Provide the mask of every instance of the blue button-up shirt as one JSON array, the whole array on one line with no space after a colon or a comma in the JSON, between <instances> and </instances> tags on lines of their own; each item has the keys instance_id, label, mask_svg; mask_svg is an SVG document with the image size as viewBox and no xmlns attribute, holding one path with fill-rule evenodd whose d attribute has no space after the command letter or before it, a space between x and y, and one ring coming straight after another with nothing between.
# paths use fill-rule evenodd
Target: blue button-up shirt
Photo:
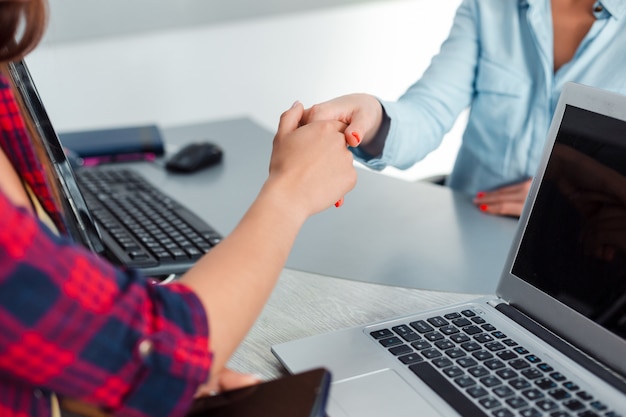
<instances>
[{"instance_id":1,"label":"blue button-up shirt","mask_svg":"<svg viewBox=\"0 0 626 417\"><path fill-rule=\"evenodd\" d=\"M470 108L468 122L454 168L448 180L449 187L469 193L493 189L532 177L538 165L551 119L562 87L568 80L626 94L626 2L619 0L602 0L593 8L596 20L571 60L554 73L551 8L549 0L463 0L458 10L449 36L423 76L397 102L381 101L390 121L388 137L382 154L372 158L355 149L355 155L373 169L381 169L388 165L403 169L411 166L439 146L443 137L464 109Z\"/></svg>"}]
</instances>

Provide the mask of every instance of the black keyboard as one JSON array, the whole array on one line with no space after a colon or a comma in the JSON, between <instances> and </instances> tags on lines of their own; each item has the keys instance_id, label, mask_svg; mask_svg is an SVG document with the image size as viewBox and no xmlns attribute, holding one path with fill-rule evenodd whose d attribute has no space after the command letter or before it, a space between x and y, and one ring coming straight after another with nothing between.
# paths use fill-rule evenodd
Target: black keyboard
<instances>
[{"instance_id":1,"label":"black keyboard","mask_svg":"<svg viewBox=\"0 0 626 417\"><path fill-rule=\"evenodd\" d=\"M146 274L154 276L163 276L185 272L198 259L221 241L222 237L217 231L189 210L160 191L135 171L128 169L88 168L77 171L77 179L88 206L103 236L104 243L111 255L119 264L143 270Z\"/></svg>"},{"instance_id":2,"label":"black keyboard","mask_svg":"<svg viewBox=\"0 0 626 417\"><path fill-rule=\"evenodd\" d=\"M616 417L618 414L570 379L562 372L532 353L489 323L471 308L404 324L379 329L369 334L444 399L461 415L503 417L533 417L537 416L566 417L570 416L591 417L595 416Z\"/></svg>"}]
</instances>

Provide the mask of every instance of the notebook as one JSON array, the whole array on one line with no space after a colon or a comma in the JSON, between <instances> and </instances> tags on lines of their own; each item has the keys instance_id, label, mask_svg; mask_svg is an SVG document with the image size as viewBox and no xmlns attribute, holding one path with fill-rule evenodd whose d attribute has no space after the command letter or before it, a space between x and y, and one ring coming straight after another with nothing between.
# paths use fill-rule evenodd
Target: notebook
<instances>
[{"instance_id":1,"label":"notebook","mask_svg":"<svg viewBox=\"0 0 626 417\"><path fill-rule=\"evenodd\" d=\"M86 168L75 171L52 125L25 63L21 61L9 65L10 76L27 111L25 118L31 121L33 140L40 140L45 148L44 162L50 169L57 188L61 194L62 210L69 235L76 241L120 266L139 269L149 276L163 278L175 276L186 271L205 253L221 241L221 236L216 230L195 214L162 192L138 173L127 168L115 167Z\"/></svg>"},{"instance_id":2,"label":"notebook","mask_svg":"<svg viewBox=\"0 0 626 417\"><path fill-rule=\"evenodd\" d=\"M478 416L626 416L626 97L585 86L570 83L565 86L558 102L538 171L534 179L495 296L479 297L475 301L274 345L271 350L290 372L300 372L309 368L326 367L333 375L328 417Z\"/></svg>"}]
</instances>

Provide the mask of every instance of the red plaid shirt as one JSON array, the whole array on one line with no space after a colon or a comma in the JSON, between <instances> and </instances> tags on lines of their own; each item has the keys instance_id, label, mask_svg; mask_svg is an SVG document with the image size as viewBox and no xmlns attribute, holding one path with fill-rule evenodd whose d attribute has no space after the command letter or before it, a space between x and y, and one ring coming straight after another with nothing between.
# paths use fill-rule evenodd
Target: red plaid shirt
<instances>
[{"instance_id":1,"label":"red plaid shirt","mask_svg":"<svg viewBox=\"0 0 626 417\"><path fill-rule=\"evenodd\" d=\"M193 292L181 284L153 285L137 272L118 269L63 236L58 236L25 210L16 207L0 191L0 416L50 416L50 393L90 402L116 414L136 417L184 415L199 384L207 381L211 360L208 350L208 324L204 309ZM28 184L57 225L64 230L60 215L53 200L6 79L0 77L0 145L19 174Z\"/></svg>"}]
</instances>

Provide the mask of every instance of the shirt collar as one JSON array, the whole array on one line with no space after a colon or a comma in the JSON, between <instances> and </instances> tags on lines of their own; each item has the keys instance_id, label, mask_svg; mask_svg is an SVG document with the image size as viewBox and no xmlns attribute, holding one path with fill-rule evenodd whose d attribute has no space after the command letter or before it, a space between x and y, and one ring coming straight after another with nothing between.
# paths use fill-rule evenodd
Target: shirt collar
<instances>
[{"instance_id":1,"label":"shirt collar","mask_svg":"<svg viewBox=\"0 0 626 417\"><path fill-rule=\"evenodd\" d=\"M622 0L602 0L600 1L596 2L604 7L608 12L612 16L618 19L622 18L626 16L626 3ZM531 6L537 6L541 4L546 2L546 0L519 0L520 7L524 8Z\"/></svg>"},{"instance_id":2,"label":"shirt collar","mask_svg":"<svg viewBox=\"0 0 626 417\"><path fill-rule=\"evenodd\" d=\"M617 19L625 18L626 14L626 3L622 0L603 0L597 2L602 5L611 15Z\"/></svg>"}]
</instances>

